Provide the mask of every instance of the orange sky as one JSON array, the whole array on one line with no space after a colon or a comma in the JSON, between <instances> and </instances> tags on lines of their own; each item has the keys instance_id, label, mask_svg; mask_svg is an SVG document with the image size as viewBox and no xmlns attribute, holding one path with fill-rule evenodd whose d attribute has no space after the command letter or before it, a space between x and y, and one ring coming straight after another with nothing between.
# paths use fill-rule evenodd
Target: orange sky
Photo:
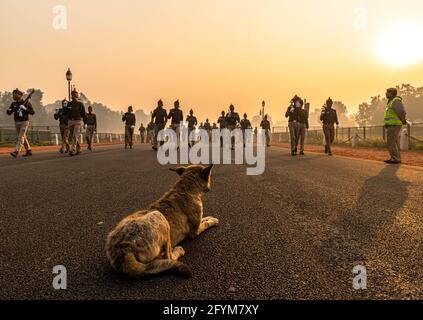
<instances>
[{"instance_id":1,"label":"orange sky","mask_svg":"<svg viewBox=\"0 0 423 320\"><path fill-rule=\"evenodd\" d=\"M45 104L66 96L65 72L68 66L72 69L76 86L92 100L102 102L117 110L125 109L129 104L150 111L161 97L168 108L177 97L186 112L191 106L200 118L214 118L232 102L241 113L257 114L263 99L267 101L267 111L274 120L279 120L291 97L296 93L311 100L312 107L320 107L328 96L346 103L350 111L355 111L359 103L378 93L383 94L386 87L405 82L418 86L423 85L423 47L417 43L423 40L423 2L419 0L392 1L388 0L294 0L119 0L60 0L0 0L0 37L1 41L0 78L0 90L36 87L45 90ZM67 8L68 30L56 30L52 27L54 6L62 4ZM391 54L387 52L391 46L404 48ZM387 32L394 35L392 40L386 36Z\"/></svg>"}]
</instances>

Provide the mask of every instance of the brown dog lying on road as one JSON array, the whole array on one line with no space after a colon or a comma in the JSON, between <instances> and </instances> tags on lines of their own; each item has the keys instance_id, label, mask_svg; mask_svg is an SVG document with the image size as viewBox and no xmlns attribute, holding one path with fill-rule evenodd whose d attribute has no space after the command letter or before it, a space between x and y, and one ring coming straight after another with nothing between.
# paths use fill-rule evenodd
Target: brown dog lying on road
<instances>
[{"instance_id":1,"label":"brown dog lying on road","mask_svg":"<svg viewBox=\"0 0 423 320\"><path fill-rule=\"evenodd\" d=\"M178 261L185 253L181 246L175 246L187 237L195 238L208 229L219 224L219 220L213 217L203 217L203 209L202 196L210 190L212 165L206 167L199 165L192 165L171 170L176 172L181 176L179 181L161 198L146 209L135 213L125 218L109 233L106 243L106 254L113 268L118 271L139 279L158 274L167 271L176 272L188 278L191 274L191 269L185 264Z\"/></svg>"}]
</instances>

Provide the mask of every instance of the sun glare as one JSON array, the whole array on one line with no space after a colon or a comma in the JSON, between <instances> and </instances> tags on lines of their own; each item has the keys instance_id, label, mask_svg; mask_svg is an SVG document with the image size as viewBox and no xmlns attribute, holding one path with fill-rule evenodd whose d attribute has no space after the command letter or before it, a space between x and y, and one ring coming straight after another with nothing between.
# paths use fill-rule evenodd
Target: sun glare
<instances>
[{"instance_id":1,"label":"sun glare","mask_svg":"<svg viewBox=\"0 0 423 320\"><path fill-rule=\"evenodd\" d=\"M381 36L377 44L377 53L380 59L387 64L396 67L400 67L409 66L418 63L423 60L423 43L421 40L423 37L423 33L421 29L415 26L405 25L399 25L399 26L388 28Z\"/></svg>"}]
</instances>

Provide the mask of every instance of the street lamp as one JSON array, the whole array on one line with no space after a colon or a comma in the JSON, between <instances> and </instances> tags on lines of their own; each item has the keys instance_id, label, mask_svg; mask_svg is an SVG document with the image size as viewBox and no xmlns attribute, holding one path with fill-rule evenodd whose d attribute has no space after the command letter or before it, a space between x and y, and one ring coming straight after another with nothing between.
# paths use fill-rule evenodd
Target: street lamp
<instances>
[{"instance_id":1,"label":"street lamp","mask_svg":"<svg viewBox=\"0 0 423 320\"><path fill-rule=\"evenodd\" d=\"M68 82L68 89L69 101L71 101L71 85L72 77L72 73L70 69L69 67L66 73L66 78Z\"/></svg>"}]
</instances>

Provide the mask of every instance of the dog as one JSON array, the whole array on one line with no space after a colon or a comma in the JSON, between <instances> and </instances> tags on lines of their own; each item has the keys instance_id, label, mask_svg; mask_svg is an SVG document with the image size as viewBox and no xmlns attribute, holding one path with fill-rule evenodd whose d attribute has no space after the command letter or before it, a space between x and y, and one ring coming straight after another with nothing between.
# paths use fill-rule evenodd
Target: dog
<instances>
[{"instance_id":1,"label":"dog","mask_svg":"<svg viewBox=\"0 0 423 320\"><path fill-rule=\"evenodd\" d=\"M164 272L171 272L179 274L184 277L190 277L192 273L190 267L178 260L185 255L184 249L177 245L187 238L195 238L208 229L219 224L219 219L212 217L203 217L203 205L202 200L203 194L209 192L211 187L211 174L213 166L190 165L186 167L182 166L171 170L176 172L180 177L179 181L166 193L158 200L151 204L147 209L136 212L125 218L109 233L106 242L106 255L112 267L117 271L137 279L142 279L160 274Z\"/></svg>"}]
</instances>

